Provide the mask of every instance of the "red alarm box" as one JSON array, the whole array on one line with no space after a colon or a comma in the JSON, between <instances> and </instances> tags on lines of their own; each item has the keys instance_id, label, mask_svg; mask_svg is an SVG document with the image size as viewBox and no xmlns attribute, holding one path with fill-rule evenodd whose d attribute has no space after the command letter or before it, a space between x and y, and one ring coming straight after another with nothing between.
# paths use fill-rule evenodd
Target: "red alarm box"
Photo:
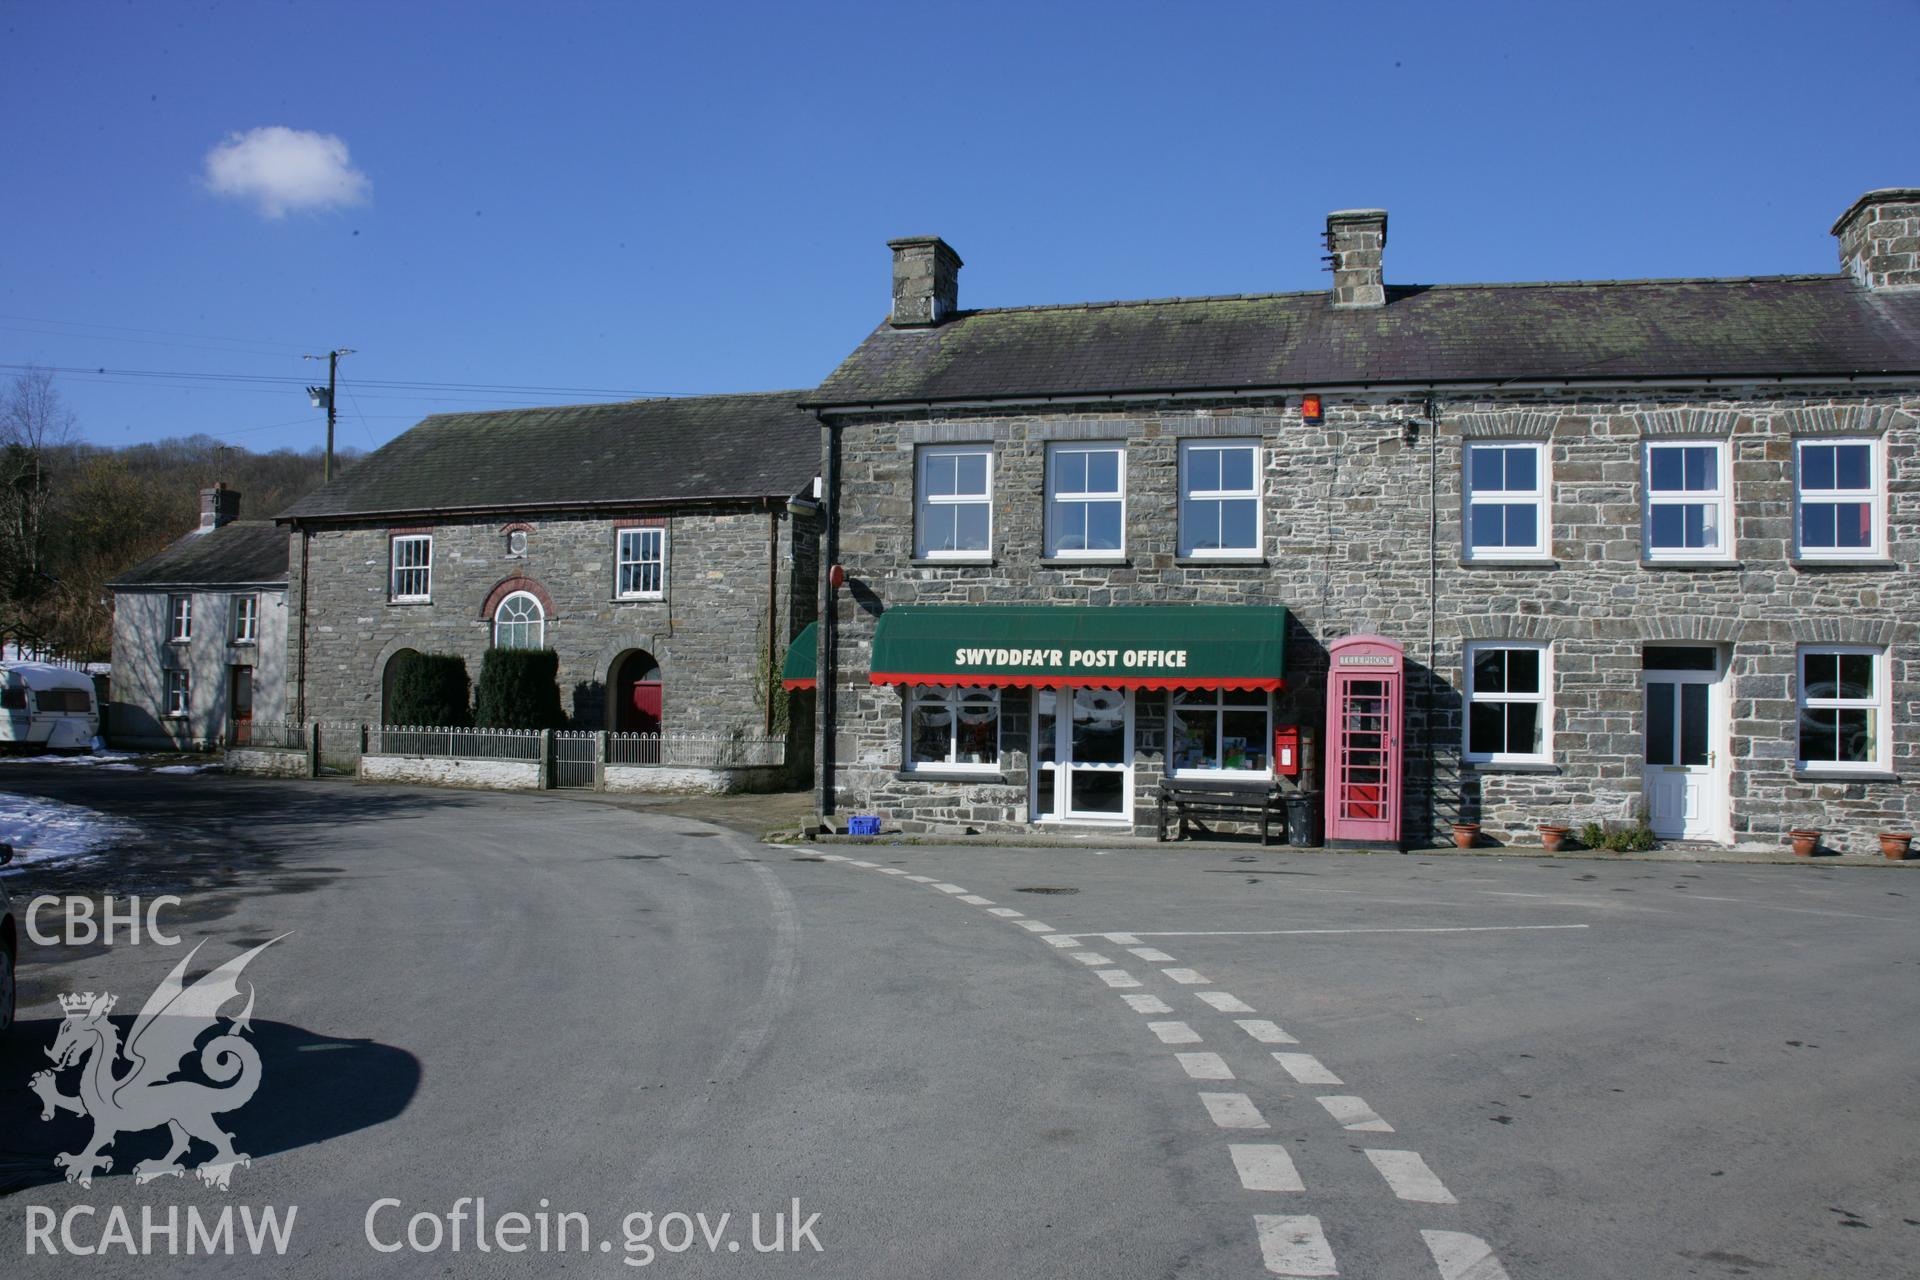
<instances>
[{"instance_id":1,"label":"red alarm box","mask_svg":"<svg viewBox=\"0 0 1920 1280\"><path fill-rule=\"evenodd\" d=\"M1300 730L1298 726L1280 726L1274 730L1273 774L1293 777L1299 777L1302 769Z\"/></svg>"}]
</instances>

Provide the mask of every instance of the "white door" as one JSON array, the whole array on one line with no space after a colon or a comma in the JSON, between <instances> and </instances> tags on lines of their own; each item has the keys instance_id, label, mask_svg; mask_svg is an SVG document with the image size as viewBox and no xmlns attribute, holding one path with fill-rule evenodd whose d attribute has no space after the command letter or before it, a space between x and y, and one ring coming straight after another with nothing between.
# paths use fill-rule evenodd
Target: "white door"
<instances>
[{"instance_id":1,"label":"white door","mask_svg":"<svg viewBox=\"0 0 1920 1280\"><path fill-rule=\"evenodd\" d=\"M1726 744L1721 699L1723 684L1719 650L1702 647L1648 647L1644 662L1644 794L1651 830L1659 837L1692 840L1722 840L1727 838Z\"/></svg>"},{"instance_id":2,"label":"white door","mask_svg":"<svg viewBox=\"0 0 1920 1280\"><path fill-rule=\"evenodd\" d=\"M1031 811L1034 821L1130 822L1132 809L1131 760L1133 745L1133 695L1122 689L1035 690Z\"/></svg>"}]
</instances>

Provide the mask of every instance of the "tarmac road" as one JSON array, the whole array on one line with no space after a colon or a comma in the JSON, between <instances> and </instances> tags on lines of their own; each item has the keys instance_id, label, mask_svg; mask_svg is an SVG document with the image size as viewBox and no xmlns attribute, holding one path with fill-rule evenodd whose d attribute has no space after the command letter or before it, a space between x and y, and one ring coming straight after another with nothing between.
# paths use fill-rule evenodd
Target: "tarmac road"
<instances>
[{"instance_id":1,"label":"tarmac road","mask_svg":"<svg viewBox=\"0 0 1920 1280\"><path fill-rule=\"evenodd\" d=\"M698 1275L1146 1277L1339 1274L1352 1277L1897 1276L1920 1242L1920 1170L1915 1170L1916 880L1907 871L1209 852L764 846L723 828L579 799L203 777L98 776L11 767L0 784L120 813L146 826L150 839L93 868L13 872L11 891L180 893L179 946L31 947L23 958L21 1028L0 1059L0 1253L9 1275ZM153 1135L120 1139L113 1170L85 1189L60 1180L51 1157L86 1140L80 1118L43 1123L27 1084L59 1022L61 991L116 991L120 1027L196 940L196 970L291 930L250 965L261 1092L220 1122L254 1158L222 1193L188 1177L136 1184L126 1170L166 1146ZM98 1245L112 1207L123 1205L137 1246L142 1215L299 1206L282 1256L230 1256L135 1257L26 1251L31 1227L67 1220L76 1245ZM549 1251L476 1250L473 1196L489 1218L548 1215ZM566 1253L550 1248L561 1211L587 1215L586 1239L571 1219Z\"/></svg>"}]
</instances>

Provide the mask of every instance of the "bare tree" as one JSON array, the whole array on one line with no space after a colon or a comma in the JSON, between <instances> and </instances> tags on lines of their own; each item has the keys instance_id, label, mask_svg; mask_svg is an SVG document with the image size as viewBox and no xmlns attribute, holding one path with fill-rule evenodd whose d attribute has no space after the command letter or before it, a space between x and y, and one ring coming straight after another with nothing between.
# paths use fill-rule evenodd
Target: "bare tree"
<instances>
[{"instance_id":1,"label":"bare tree","mask_svg":"<svg viewBox=\"0 0 1920 1280\"><path fill-rule=\"evenodd\" d=\"M77 431L75 417L64 405L49 370L31 366L16 377L0 398L0 592L4 592L0 615L11 627L20 628L23 615L51 584L43 566L46 539L45 520L50 494L50 454L69 445Z\"/></svg>"}]
</instances>

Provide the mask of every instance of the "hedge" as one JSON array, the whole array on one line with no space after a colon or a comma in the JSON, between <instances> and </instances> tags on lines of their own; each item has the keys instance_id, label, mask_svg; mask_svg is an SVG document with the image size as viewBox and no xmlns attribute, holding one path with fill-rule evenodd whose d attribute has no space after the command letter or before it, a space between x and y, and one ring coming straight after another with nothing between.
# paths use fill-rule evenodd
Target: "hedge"
<instances>
[{"instance_id":1,"label":"hedge","mask_svg":"<svg viewBox=\"0 0 1920 1280\"><path fill-rule=\"evenodd\" d=\"M456 655L407 652L395 657L390 702L385 714L388 722L397 725L444 726L467 726L473 722L469 704L470 680L463 658Z\"/></svg>"},{"instance_id":2,"label":"hedge","mask_svg":"<svg viewBox=\"0 0 1920 1280\"><path fill-rule=\"evenodd\" d=\"M566 722L557 681L558 655L553 650L507 649L494 648L486 652L475 697L474 722L477 726L529 730L562 728Z\"/></svg>"}]
</instances>

